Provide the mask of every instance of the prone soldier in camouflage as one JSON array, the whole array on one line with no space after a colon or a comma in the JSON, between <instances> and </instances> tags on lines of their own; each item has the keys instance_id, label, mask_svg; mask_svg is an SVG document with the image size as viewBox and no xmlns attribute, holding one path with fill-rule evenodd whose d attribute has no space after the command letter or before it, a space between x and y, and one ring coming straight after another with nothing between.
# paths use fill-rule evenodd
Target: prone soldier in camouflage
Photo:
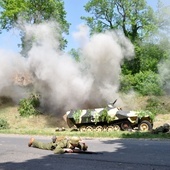
<instances>
[{"instance_id":1,"label":"prone soldier in camouflage","mask_svg":"<svg viewBox=\"0 0 170 170\"><path fill-rule=\"evenodd\" d=\"M68 139L64 137L65 138L58 139L54 137L52 138L52 142L46 143L44 143L40 141L38 141L33 138L31 138L28 144L29 147L32 147L30 146L37 148L47 150L51 150L55 153L54 154L73 153L74 148L77 148L82 151L86 151L88 147L79 137L74 136L69 139Z\"/></svg>"},{"instance_id":2,"label":"prone soldier in camouflage","mask_svg":"<svg viewBox=\"0 0 170 170\"><path fill-rule=\"evenodd\" d=\"M164 133L168 133L170 129L170 125L167 123L166 123L162 126L160 126L155 129L152 130L152 133L155 134Z\"/></svg>"}]
</instances>

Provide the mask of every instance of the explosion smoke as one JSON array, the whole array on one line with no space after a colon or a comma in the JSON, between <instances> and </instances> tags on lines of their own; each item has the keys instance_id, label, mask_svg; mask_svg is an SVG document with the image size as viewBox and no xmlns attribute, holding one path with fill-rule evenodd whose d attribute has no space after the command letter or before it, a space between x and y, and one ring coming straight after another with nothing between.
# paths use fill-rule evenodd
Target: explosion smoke
<instances>
[{"instance_id":1,"label":"explosion smoke","mask_svg":"<svg viewBox=\"0 0 170 170\"><path fill-rule=\"evenodd\" d=\"M17 101L28 94L28 89L15 85L13 79L14 73L19 74L27 73L32 75L32 82L34 90L40 93L41 97L41 105L56 111L64 110L65 111L71 109L101 106L107 103L115 100L118 96L119 78L121 71L120 67L125 57L132 57L134 54L133 46L125 36L119 32L107 32L93 35L90 39L86 38L84 43L81 42L82 47L80 57L80 62L76 62L73 57L60 50L58 36L55 31L59 29L58 24L49 22L51 23L35 25L25 25L25 29L27 37L34 37L36 41L34 43L28 54L28 58L24 58L17 54L9 54L0 50L0 58L1 70L0 77L1 81L0 88L0 96L10 96ZM84 32L80 32L75 36L83 36ZM87 29L79 29L83 30L87 31Z\"/></svg>"}]
</instances>

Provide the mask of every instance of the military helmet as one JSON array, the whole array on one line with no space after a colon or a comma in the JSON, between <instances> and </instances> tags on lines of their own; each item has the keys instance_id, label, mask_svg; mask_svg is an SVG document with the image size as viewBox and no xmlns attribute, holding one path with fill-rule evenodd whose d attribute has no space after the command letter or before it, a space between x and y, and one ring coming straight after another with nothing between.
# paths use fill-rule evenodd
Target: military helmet
<instances>
[{"instance_id":1,"label":"military helmet","mask_svg":"<svg viewBox=\"0 0 170 170\"><path fill-rule=\"evenodd\" d=\"M70 138L70 143L76 145L78 145L81 140L79 137L75 136L74 136Z\"/></svg>"},{"instance_id":2,"label":"military helmet","mask_svg":"<svg viewBox=\"0 0 170 170\"><path fill-rule=\"evenodd\" d=\"M54 136L52 138L52 142L55 143L57 138L58 137Z\"/></svg>"},{"instance_id":3,"label":"military helmet","mask_svg":"<svg viewBox=\"0 0 170 170\"><path fill-rule=\"evenodd\" d=\"M163 125L165 129L166 127L168 130L170 125L168 123L166 123Z\"/></svg>"}]
</instances>

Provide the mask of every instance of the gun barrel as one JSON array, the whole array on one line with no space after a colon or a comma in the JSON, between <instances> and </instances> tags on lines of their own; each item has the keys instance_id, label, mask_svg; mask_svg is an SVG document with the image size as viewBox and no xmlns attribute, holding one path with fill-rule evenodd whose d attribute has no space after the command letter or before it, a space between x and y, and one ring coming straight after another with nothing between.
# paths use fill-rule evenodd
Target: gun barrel
<instances>
[{"instance_id":1,"label":"gun barrel","mask_svg":"<svg viewBox=\"0 0 170 170\"><path fill-rule=\"evenodd\" d=\"M75 150L74 148L73 153L86 154L102 154L102 152L98 152L88 151L84 151L76 149Z\"/></svg>"}]
</instances>

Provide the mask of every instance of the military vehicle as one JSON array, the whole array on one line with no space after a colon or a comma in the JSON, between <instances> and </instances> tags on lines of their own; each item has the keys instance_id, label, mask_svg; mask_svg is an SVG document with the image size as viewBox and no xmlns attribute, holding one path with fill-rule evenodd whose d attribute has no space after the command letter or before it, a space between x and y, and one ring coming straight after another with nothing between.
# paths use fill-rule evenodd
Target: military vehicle
<instances>
[{"instance_id":1,"label":"military vehicle","mask_svg":"<svg viewBox=\"0 0 170 170\"><path fill-rule=\"evenodd\" d=\"M147 131L151 131L153 126L153 121L150 114L143 114L146 113L150 113L150 112L130 111L122 110L121 108L115 107L114 106L117 100L116 99L113 103L109 103L105 108L101 108L78 110L71 110L66 112L66 119L67 123L70 128L75 127L79 129L77 130L84 131L113 131L124 130L122 131L129 130L134 130Z\"/></svg>"}]
</instances>

